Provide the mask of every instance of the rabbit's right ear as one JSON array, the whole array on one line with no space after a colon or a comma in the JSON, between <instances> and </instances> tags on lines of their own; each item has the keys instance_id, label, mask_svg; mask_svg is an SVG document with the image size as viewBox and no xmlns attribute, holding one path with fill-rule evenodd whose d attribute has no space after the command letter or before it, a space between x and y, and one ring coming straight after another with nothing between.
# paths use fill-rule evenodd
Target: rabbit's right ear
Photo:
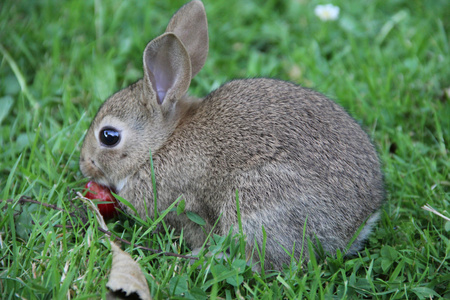
<instances>
[{"instance_id":1,"label":"rabbit's right ear","mask_svg":"<svg viewBox=\"0 0 450 300\"><path fill-rule=\"evenodd\" d=\"M162 105L163 110L169 110L176 101L185 95L190 84L191 80L191 65L189 56L186 49L176 35L172 33L166 33L151 41L146 47L143 54L144 73L144 86L146 99L156 99L158 104Z\"/></svg>"},{"instance_id":2,"label":"rabbit's right ear","mask_svg":"<svg viewBox=\"0 0 450 300\"><path fill-rule=\"evenodd\" d=\"M193 0L180 8L171 19L166 29L166 32L172 32L181 40L189 55L191 63L192 71L191 77L193 78L201 69L205 63L208 52L209 46L208 29L206 13L202 2L198 0Z\"/></svg>"},{"instance_id":3,"label":"rabbit's right ear","mask_svg":"<svg viewBox=\"0 0 450 300\"><path fill-rule=\"evenodd\" d=\"M181 7L170 20L165 33L149 43L144 51L144 77L146 96L150 99L156 99L158 103L167 109L186 93L192 78L200 71L204 64L208 53L208 32L206 14L202 1L194 0Z\"/></svg>"}]
</instances>

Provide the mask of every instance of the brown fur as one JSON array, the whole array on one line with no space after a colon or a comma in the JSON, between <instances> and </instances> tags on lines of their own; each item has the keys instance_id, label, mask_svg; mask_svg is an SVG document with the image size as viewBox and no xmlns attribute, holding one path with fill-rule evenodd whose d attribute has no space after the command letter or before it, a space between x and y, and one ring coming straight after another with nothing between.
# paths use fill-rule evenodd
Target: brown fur
<instances>
[{"instance_id":1,"label":"brown fur","mask_svg":"<svg viewBox=\"0 0 450 300\"><path fill-rule=\"evenodd\" d=\"M253 242L262 243L262 225L267 233L266 264L280 270L283 263L289 263L289 257L280 246L292 251L295 242L295 256L299 259L305 225L307 237L317 236L325 250L332 252L345 248L360 226L379 208L383 201L383 183L377 154L367 135L360 127L342 108L319 93L288 82L263 78L231 81L199 101L185 96L192 76L202 68L207 51L207 32L203 6L200 1L192 1L179 10L172 19L167 32L149 43L144 52L144 78L109 98L100 109L87 134L81 153L80 166L84 175L113 188L123 197L132 203L141 215L145 215L144 201L152 216L153 200L149 156L150 148L153 154L157 187L158 209L163 211L182 194L186 202L186 210L195 212L205 219L209 231L221 215L215 233L227 234L231 226L237 231L235 192L239 191L243 229L248 239L247 251L251 252ZM193 247L200 247L206 238L199 226L188 220L186 216L169 213L165 221L180 231L183 227L186 241ZM99 143L98 134L103 126L112 126L120 130L122 138L116 147L105 147ZM352 251L358 248L367 234L368 230L357 239ZM190 24L180 28L176 24Z\"/></svg>"}]
</instances>

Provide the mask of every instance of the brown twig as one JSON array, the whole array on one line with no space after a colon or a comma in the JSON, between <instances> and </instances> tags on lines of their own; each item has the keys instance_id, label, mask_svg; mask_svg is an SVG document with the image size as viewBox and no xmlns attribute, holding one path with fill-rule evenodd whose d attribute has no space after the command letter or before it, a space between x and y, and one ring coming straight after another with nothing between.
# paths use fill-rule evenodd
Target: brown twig
<instances>
[{"instance_id":1,"label":"brown twig","mask_svg":"<svg viewBox=\"0 0 450 300\"><path fill-rule=\"evenodd\" d=\"M55 210L63 211L65 210L57 207L57 206L40 202L41 201L34 200L30 198L25 196L21 196L17 202L20 204L22 204L26 202L31 203L39 204L45 207L51 208ZM10 199L6 199L8 200L0 200L0 202L6 201L7 202L12 203L16 200Z\"/></svg>"},{"instance_id":2,"label":"brown twig","mask_svg":"<svg viewBox=\"0 0 450 300\"><path fill-rule=\"evenodd\" d=\"M162 250L152 249L147 247L141 246L135 246L130 242L115 235L111 232L98 227L97 229L101 232L111 237L113 237L117 240L123 243L134 246L137 248L155 253L156 254L161 254L167 256L177 257L181 258L195 260L199 258L190 256L167 252L163 252ZM61 211L67 211L64 209L60 208L55 205L39 202L41 201L34 200L30 198L25 196L21 196L17 202L17 203L21 205L25 203L29 203L38 204L51 209ZM80 218L86 223L87 222L87 218L83 210L79 208L77 208L79 214L73 212L69 212L70 215L74 217L78 216L81 214ZM74 226L66 224L64 225L55 224L54 227L61 228L65 227L66 228L74 229ZM0 202L6 201L7 202L12 203L16 200L10 199L5 200L0 200ZM72 204L73 204L72 199L69 199Z\"/></svg>"},{"instance_id":3,"label":"brown twig","mask_svg":"<svg viewBox=\"0 0 450 300\"><path fill-rule=\"evenodd\" d=\"M45 203L35 200L32 199L26 196L21 196L17 202L19 204L29 203L38 204L45 207L60 211L65 211L64 209L60 208L55 205ZM6 199L8 200L0 200L0 202L6 201L7 202L12 203L16 200L10 199ZM69 213L70 215L76 217L77 215L76 213L70 212Z\"/></svg>"}]
</instances>

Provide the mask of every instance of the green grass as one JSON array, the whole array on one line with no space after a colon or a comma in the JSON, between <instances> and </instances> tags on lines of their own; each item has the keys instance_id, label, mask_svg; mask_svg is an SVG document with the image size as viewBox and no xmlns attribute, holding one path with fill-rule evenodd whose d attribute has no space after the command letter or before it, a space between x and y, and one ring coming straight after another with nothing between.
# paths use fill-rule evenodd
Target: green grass
<instances>
[{"instance_id":1,"label":"green grass","mask_svg":"<svg viewBox=\"0 0 450 300\"><path fill-rule=\"evenodd\" d=\"M240 246L232 243L230 237L212 237L216 243L209 250L215 254L229 248L237 258L234 263L204 257L194 266L184 259L154 254L131 246L124 247L140 264L145 272L153 296L158 299L189 297L193 299L244 299L338 298L415 299L450 298L450 223L420 208L427 203L449 218L450 202L450 161L448 152L450 139L450 2L445 0L423 1L398 0L392 1L332 1L342 10L338 21L322 22L314 14L314 7L324 2L295 0L279 1L206 1L210 38L210 53L204 68L193 81L190 93L201 96L232 78L263 76L290 80L322 92L343 105L369 132L379 150L385 175L387 196L381 219L367 245L358 257L344 258L340 255L311 261L305 268L293 264L281 273L257 274L242 265ZM13 203L0 202L0 294L3 299L84 299L104 297L111 261L110 250L91 213L85 221L68 214L81 204L80 200L69 201L85 182L79 170L78 157L83 136L102 101L115 91L142 77L142 52L147 42L162 33L171 16L184 1L55 1L5 1L0 5L0 199L14 199ZM121 222L109 223L110 230L138 245L155 247L169 252L187 253L183 239L171 233L157 235L147 232L151 220L133 220L122 217ZM17 203L21 195L65 209L59 211L28 203ZM65 224L75 227L55 227Z\"/></svg>"}]
</instances>

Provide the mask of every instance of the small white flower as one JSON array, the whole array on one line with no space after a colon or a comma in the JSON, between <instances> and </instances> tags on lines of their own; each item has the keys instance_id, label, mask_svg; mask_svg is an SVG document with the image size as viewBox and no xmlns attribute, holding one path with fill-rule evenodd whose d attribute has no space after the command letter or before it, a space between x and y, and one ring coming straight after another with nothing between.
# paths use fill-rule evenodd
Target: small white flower
<instances>
[{"instance_id":1,"label":"small white flower","mask_svg":"<svg viewBox=\"0 0 450 300\"><path fill-rule=\"evenodd\" d=\"M316 6L314 11L316 16L320 18L322 21L326 21L335 20L339 17L340 8L331 4L327 4L325 5L318 5Z\"/></svg>"}]
</instances>

